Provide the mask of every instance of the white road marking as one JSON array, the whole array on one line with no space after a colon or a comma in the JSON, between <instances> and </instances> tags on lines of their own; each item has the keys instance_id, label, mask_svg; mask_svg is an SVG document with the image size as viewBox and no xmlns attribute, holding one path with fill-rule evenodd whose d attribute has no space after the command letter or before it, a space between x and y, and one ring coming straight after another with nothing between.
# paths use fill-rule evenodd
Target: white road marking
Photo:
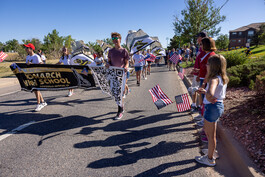
<instances>
[{"instance_id":1,"label":"white road marking","mask_svg":"<svg viewBox=\"0 0 265 177\"><path fill-rule=\"evenodd\" d=\"M0 136L0 141L1 141L10 136L23 129L29 126L34 123L36 122L34 121L30 121L32 122L29 122L18 127L14 129L7 133Z\"/></svg>"},{"instance_id":2,"label":"white road marking","mask_svg":"<svg viewBox=\"0 0 265 177\"><path fill-rule=\"evenodd\" d=\"M16 90L18 91L8 92L10 93L1 94L0 97L3 96L9 95L15 93L19 92L20 91L22 90Z\"/></svg>"}]
</instances>

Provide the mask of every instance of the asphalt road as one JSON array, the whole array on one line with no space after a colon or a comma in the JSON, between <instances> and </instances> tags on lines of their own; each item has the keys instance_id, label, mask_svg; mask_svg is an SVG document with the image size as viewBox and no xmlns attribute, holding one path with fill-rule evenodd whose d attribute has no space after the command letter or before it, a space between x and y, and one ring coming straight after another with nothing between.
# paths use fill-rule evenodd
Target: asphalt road
<instances>
[{"instance_id":1,"label":"asphalt road","mask_svg":"<svg viewBox=\"0 0 265 177\"><path fill-rule=\"evenodd\" d=\"M178 113L174 103L160 110L153 104L149 89L158 84L173 102L174 96L188 92L175 71L168 71L166 66L152 68L152 72L148 79L141 81L141 87L136 86L135 76L131 76L128 84L132 91L125 100L125 113L122 120L113 120L116 114L117 108L115 102L97 88L92 90L86 90L76 89L73 97L66 97L67 91L42 92L48 106L39 112L34 112L36 101L34 94L22 91L0 97L0 177L8 177L65 176L77 177L128 176L145 176L149 177L156 176L220 176L213 168L197 164L193 158L199 154L199 141L192 117L187 112ZM5 138L8 132L31 121L29 126Z\"/></svg>"}]
</instances>

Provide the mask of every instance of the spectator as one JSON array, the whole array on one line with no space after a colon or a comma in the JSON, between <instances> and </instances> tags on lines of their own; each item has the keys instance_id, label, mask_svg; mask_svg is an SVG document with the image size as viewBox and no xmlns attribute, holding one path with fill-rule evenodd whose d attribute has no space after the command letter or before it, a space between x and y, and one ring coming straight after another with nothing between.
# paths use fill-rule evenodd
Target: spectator
<instances>
[{"instance_id":1,"label":"spectator","mask_svg":"<svg viewBox=\"0 0 265 177\"><path fill-rule=\"evenodd\" d=\"M205 105L204 119L204 130L206 134L208 141L208 149L203 149L202 152L206 155L200 156L195 157L195 160L200 163L209 166L216 166L215 158L218 156L218 152L216 150L216 132L217 122L219 118L220 118L224 111L223 99L225 98L226 92L227 84L229 80L226 74L226 59L221 55L212 55L209 59L206 65L208 73L207 74L207 85L206 89L201 88L198 90L202 93L206 94L206 95L203 101Z\"/></svg>"},{"instance_id":2,"label":"spectator","mask_svg":"<svg viewBox=\"0 0 265 177\"><path fill-rule=\"evenodd\" d=\"M39 55L43 63L46 64L46 58L43 52L41 52L43 51L39 49L37 54Z\"/></svg>"}]
</instances>

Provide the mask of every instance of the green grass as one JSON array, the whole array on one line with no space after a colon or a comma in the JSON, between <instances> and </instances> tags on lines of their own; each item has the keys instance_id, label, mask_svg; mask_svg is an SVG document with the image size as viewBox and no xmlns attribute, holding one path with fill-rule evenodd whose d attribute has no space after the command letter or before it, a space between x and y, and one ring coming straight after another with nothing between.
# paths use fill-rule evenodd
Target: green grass
<instances>
[{"instance_id":1,"label":"green grass","mask_svg":"<svg viewBox=\"0 0 265 177\"><path fill-rule=\"evenodd\" d=\"M251 58L255 58L265 56L265 45L261 45L257 47L255 46L250 47L252 54L250 56ZM215 52L222 55L224 55L225 54L233 51L244 52L245 49L246 51L246 48L240 48L242 49L238 49L230 51L225 51Z\"/></svg>"},{"instance_id":2,"label":"green grass","mask_svg":"<svg viewBox=\"0 0 265 177\"><path fill-rule=\"evenodd\" d=\"M181 61L183 62L180 64L180 67L184 68L193 67L195 62L194 60L192 65L192 62L188 61L188 65L187 66L186 62Z\"/></svg>"}]
</instances>

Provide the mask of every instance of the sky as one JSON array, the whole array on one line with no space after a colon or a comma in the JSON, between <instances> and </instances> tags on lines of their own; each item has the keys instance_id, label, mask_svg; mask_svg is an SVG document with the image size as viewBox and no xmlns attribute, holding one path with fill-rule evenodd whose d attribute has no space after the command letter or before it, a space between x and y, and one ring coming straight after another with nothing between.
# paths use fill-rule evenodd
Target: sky
<instances>
[{"instance_id":1,"label":"sky","mask_svg":"<svg viewBox=\"0 0 265 177\"><path fill-rule=\"evenodd\" d=\"M166 39L174 37L174 28L173 23L176 16L181 17L181 10L186 8L184 0L103 0L0 0L0 15L1 19L0 34L0 42L5 42L12 39L17 39L21 44L23 39L37 38L43 41L44 36L56 29L61 37L71 35L74 40L83 40L85 43L90 42L94 42L98 39L110 38L110 32L119 32L122 36L122 43L125 43L125 38L129 30L136 30L141 29L150 36L157 36L164 48L170 41ZM226 16L226 20L220 24L222 34L229 34L229 31L252 23L265 22L265 0L230 0L222 9L220 13ZM215 0L214 6L218 7L225 3L227 0Z\"/></svg>"}]
</instances>

